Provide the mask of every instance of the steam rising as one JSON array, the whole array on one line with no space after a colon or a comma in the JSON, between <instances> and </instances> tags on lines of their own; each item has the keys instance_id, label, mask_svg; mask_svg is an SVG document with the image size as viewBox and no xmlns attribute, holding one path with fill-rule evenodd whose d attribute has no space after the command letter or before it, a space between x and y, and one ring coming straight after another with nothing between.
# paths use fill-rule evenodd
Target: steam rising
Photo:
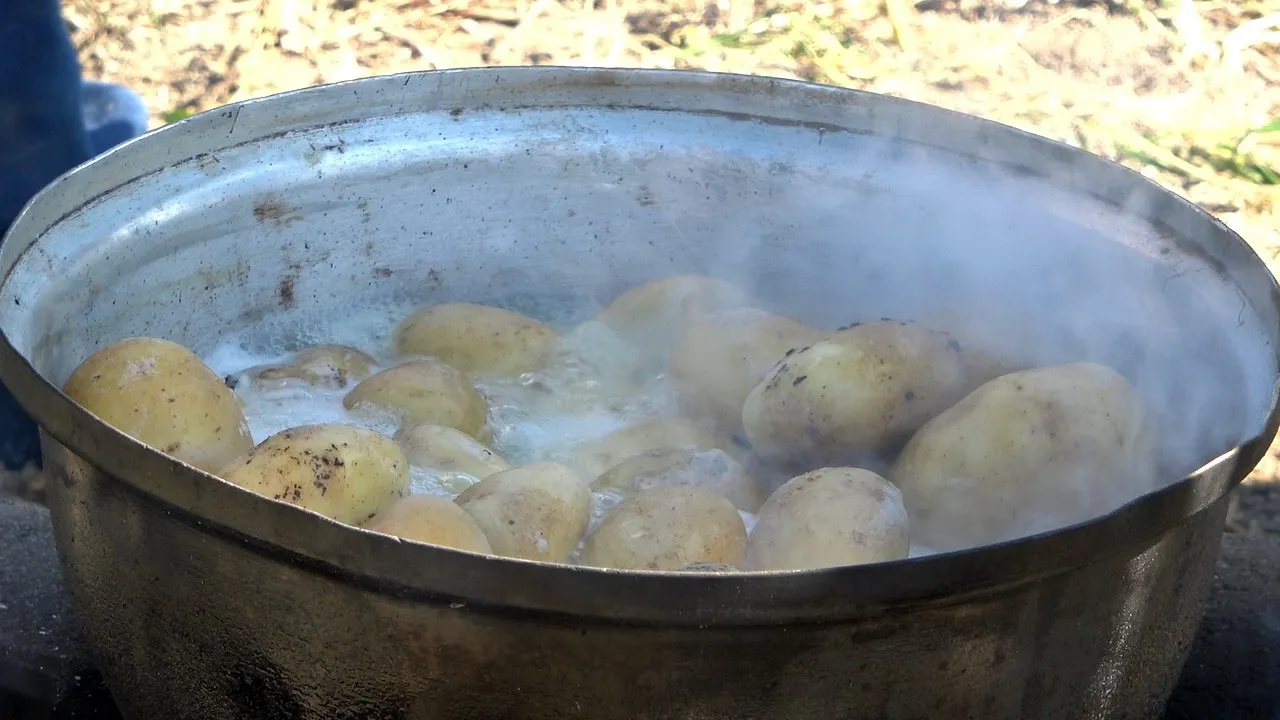
<instances>
[{"instance_id":1,"label":"steam rising","mask_svg":"<svg viewBox=\"0 0 1280 720\"><path fill-rule=\"evenodd\" d=\"M1260 320L1216 260L1185 249L1201 245L1220 253L1202 218L1144 184L1018 134L993 131L953 138L945 125L927 131L959 152L877 137L924 132L913 115L886 112L879 124L871 108L850 106L843 111L870 117L871 134L846 133L691 114L585 109L468 114L451 126L453 137L484 138L465 143L413 136L379 121L343 129L346 150L303 165L311 135L273 139L269 153L255 143L220 150L219 167L182 177L145 178L85 211L79 226L97 218L108 241L89 252L66 221L41 240L52 256L67 256L54 281L31 258L23 258L0 299L9 336L57 383L94 348L129 335L166 336L207 355L235 330L235 344L256 358L269 358L314 342L385 343L388 309L460 299L503 305L569 330L638 282L680 272L705 272L737 283L760 298L759 305L826 329L882 318L919 321L1026 367L1089 359L1117 369L1135 385L1161 424L1163 479L1174 480L1260 431L1271 397L1275 368ZM268 194L288 198L291 222L264 226L247 211L254 199ZM39 302L16 309L11 297L31 287L37 274L49 285ZM276 293L283 277L289 277L291 304L282 309ZM236 171L232 192L206 175ZM1176 226L1183 242L1146 220L1150 216ZM1110 206L1068 186L1123 200ZM396 162L387 164L388 137L396 138ZM1025 169L1052 166L1047 176Z\"/></svg>"},{"instance_id":2,"label":"steam rising","mask_svg":"<svg viewBox=\"0 0 1280 720\"><path fill-rule=\"evenodd\" d=\"M1272 390L1267 384L1251 384L1237 351L1241 333L1249 332L1244 297L1224 289L1216 260L1170 251L1171 240L1143 218L1169 202L1140 185L1115 207L1051 187L1045 180L1006 168L969 162L930 148L889 143L865 137L826 174L775 185L753 214L722 217L715 231L690 231L688 219L657 198L654 207L675 237L709 245L706 262L710 273L747 286L774 311L789 312L825 329L886 318L916 321L954 334L963 341L1026 368L1088 359L1116 369L1137 387L1160 428L1162 478L1174 481L1257 432ZM792 221L764 231L760 216L773 213ZM797 168L773 161L767 170L782 174L798 172ZM726 199L713 193L707 200L715 206Z\"/></svg>"}]
</instances>

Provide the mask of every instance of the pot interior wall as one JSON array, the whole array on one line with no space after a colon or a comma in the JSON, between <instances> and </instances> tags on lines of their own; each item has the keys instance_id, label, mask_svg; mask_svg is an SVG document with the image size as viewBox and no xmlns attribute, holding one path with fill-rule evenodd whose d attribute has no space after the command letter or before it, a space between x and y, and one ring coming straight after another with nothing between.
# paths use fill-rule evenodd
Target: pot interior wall
<instances>
[{"instance_id":1,"label":"pot interior wall","mask_svg":"<svg viewBox=\"0 0 1280 720\"><path fill-rule=\"evenodd\" d=\"M30 217L22 229L44 235L15 265L0 293L0 328L46 379L60 385L80 360L103 345L135 334L166 337L206 353L226 334L249 327L262 343L326 340L327 324L391 300L471 300L500 304L565 324L586 318L622 289L648 278L679 272L707 272L743 283L772 307L828 328L885 317L930 322L1019 360L1042 363L1090 359L1113 365L1135 382L1161 417L1169 470L1175 478L1263 429L1275 372L1268 313L1226 276L1234 270L1221 248L1224 229L1117 168L993 127L903 102L893 112L938 114L928 137L893 138L850 113L846 128L757 120L735 114L610 105L608 91L540 106L495 103L466 109L408 106L383 84L355 119L339 117L318 100L295 99L290 133L238 132L228 119L206 115L124 147L85 170L106 190L93 201L44 225ZM1019 172L984 160L1012 140L1039 153L1017 158ZM728 98L761 116L783 115L784 98ZM232 136L214 151L207 134L229 125Z\"/></svg>"}]
</instances>

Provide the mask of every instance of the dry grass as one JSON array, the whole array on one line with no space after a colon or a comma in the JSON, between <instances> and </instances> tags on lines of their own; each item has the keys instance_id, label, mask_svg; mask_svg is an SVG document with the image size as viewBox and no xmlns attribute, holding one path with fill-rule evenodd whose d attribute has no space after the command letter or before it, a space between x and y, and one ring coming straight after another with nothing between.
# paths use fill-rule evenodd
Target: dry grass
<instances>
[{"instance_id":1,"label":"dry grass","mask_svg":"<svg viewBox=\"0 0 1280 720\"><path fill-rule=\"evenodd\" d=\"M1280 261L1280 0L1189 0L1044 3L1039 0L849 0L807 3L775 0L63 0L88 76L126 83L144 94L158 124L238 99L321 83L407 70L505 64L546 64L709 69L797 78L903 96L977 114L1077 145L1136 168L1202 205L1246 237L1275 268ZM1249 509L1239 530L1257 522L1280 533L1280 497L1257 520ZM1255 476L1259 483L1277 478L1276 463L1270 459Z\"/></svg>"},{"instance_id":2,"label":"dry grass","mask_svg":"<svg viewBox=\"0 0 1280 720\"><path fill-rule=\"evenodd\" d=\"M855 87L922 100L1007 122L1139 167L1208 208L1263 248L1280 248L1275 206L1280 188L1280 51L1280 0L1245 2L1121 2L1046 5L1033 0L1015 11L1006 5L1027 0L929 0L913 6L906 0L766 4L745 0L65 0L66 9L89 74L130 84L145 93L158 123L235 100L321 83L404 70L504 64L544 64L690 68L773 75Z\"/></svg>"}]
</instances>

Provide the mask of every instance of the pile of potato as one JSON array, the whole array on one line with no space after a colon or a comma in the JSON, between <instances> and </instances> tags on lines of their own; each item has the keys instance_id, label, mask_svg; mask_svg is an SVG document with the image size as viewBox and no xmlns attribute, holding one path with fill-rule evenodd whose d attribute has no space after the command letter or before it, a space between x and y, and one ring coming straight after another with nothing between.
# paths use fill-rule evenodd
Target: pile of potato
<instances>
[{"instance_id":1,"label":"pile of potato","mask_svg":"<svg viewBox=\"0 0 1280 720\"><path fill-rule=\"evenodd\" d=\"M546 324L508 310L460 302L426 307L403 320L394 333L394 364L384 368L363 350L333 344L307 348L286 364L250 369L247 382L263 385L293 382L342 390L353 423L306 425L276 433L254 446L237 392L187 349L162 339L132 338L97 351L77 368L63 389L70 398L136 440L248 490L372 531L476 553L625 570L671 571L792 570L906 559L913 544L941 551L972 547L1044 531L1103 514L1154 486L1154 425L1132 386L1116 372L1091 362L1014 369L938 330L889 319L825 331L754 306L747 292L719 279L684 274L657 280L625 291L593 319L627 342L637 366L666 374L679 389L681 417L654 417L578 445L564 457L514 465L496 451L488 401L476 379L517 378L545 367L564 351L561 334ZM451 488L455 498L410 494L410 466L470 479ZM358 419L390 416L397 430L391 437L361 426ZM593 497L608 493L618 504L592 524Z\"/></svg>"}]
</instances>

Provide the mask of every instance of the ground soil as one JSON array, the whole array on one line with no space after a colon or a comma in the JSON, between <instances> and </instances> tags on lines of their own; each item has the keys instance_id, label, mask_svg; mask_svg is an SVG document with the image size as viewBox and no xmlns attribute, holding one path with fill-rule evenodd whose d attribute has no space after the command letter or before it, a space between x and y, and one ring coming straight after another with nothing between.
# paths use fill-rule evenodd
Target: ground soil
<instances>
[{"instance_id":1,"label":"ground soil","mask_svg":"<svg viewBox=\"0 0 1280 720\"><path fill-rule=\"evenodd\" d=\"M87 76L127 84L145 97L157 125L232 101L327 82L400 71L502 64L546 64L709 69L805 79L892 94L977 114L1067 142L1129 165L1205 207L1247 239L1268 262L1280 268L1280 132L1264 131L1280 114L1280 0L1233 2L1206 0L1044 2L1039 0L904 0L790 3L771 0L63 0ZM1275 448L1239 491L1229 529L1246 534L1280 533L1280 448Z\"/></svg>"}]
</instances>

